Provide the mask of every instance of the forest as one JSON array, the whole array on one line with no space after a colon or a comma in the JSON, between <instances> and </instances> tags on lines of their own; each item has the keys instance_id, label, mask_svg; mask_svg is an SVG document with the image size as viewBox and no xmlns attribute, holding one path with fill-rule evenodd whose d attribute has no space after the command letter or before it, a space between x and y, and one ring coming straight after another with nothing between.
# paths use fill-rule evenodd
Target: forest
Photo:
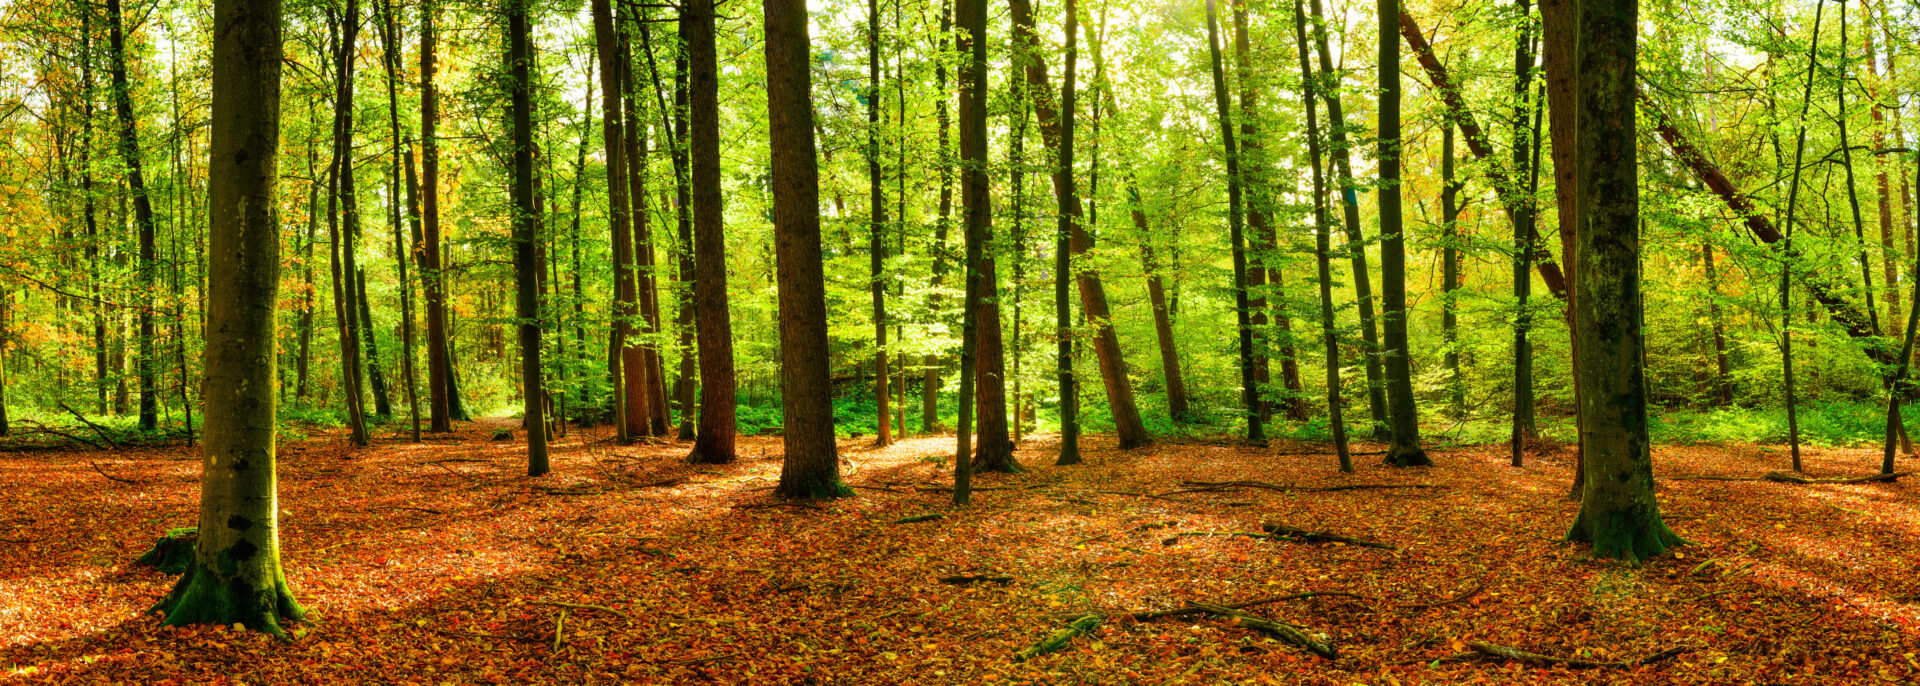
<instances>
[{"instance_id":1,"label":"forest","mask_svg":"<svg viewBox=\"0 0 1920 686\"><path fill-rule=\"evenodd\" d=\"M1920 529L1911 366L1920 325L1920 111L1920 3L1891 0L1056 0L0 0L0 562L0 678L37 683L1325 683L1899 683L1920 679Z\"/></svg>"}]
</instances>

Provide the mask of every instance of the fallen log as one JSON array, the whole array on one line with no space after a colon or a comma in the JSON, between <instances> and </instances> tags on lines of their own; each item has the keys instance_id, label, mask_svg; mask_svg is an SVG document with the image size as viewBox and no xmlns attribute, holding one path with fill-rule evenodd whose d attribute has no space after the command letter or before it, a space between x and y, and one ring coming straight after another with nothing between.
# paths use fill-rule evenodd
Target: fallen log
<instances>
[{"instance_id":1,"label":"fallen log","mask_svg":"<svg viewBox=\"0 0 1920 686\"><path fill-rule=\"evenodd\" d=\"M117 450L121 447L109 434L105 428L89 420L83 415L70 407L62 401L56 401L58 406L92 429L109 447Z\"/></svg>"},{"instance_id":2,"label":"fallen log","mask_svg":"<svg viewBox=\"0 0 1920 686\"><path fill-rule=\"evenodd\" d=\"M90 460L89 463L100 475L112 481L133 485L139 485L141 482L134 480L115 476L108 473L96 462Z\"/></svg>"},{"instance_id":3,"label":"fallen log","mask_svg":"<svg viewBox=\"0 0 1920 686\"><path fill-rule=\"evenodd\" d=\"M1666 660L1686 652L1689 648L1681 647L1669 648L1636 660L1616 661L1596 661L1577 658L1568 658L1552 656L1479 641L1472 641L1467 644L1475 652L1485 656L1542 665L1559 666L1576 669L1591 668L1634 668Z\"/></svg>"},{"instance_id":4,"label":"fallen log","mask_svg":"<svg viewBox=\"0 0 1920 686\"><path fill-rule=\"evenodd\" d=\"M1202 614L1209 612L1200 605L1208 605L1238 610L1285 601L1323 597L1343 597L1363 601L1368 599L1364 596L1354 593L1342 592L1312 591L1280 596L1276 596L1229 604L1200 604L1190 603L1184 607L1161 610L1146 610L1129 613L1130 617L1137 621L1150 621L1161 618Z\"/></svg>"},{"instance_id":5,"label":"fallen log","mask_svg":"<svg viewBox=\"0 0 1920 686\"><path fill-rule=\"evenodd\" d=\"M1273 536L1287 540L1314 543L1338 543L1376 549L1396 550L1396 547L1388 544L1356 538L1330 532L1306 530L1279 523L1270 522L1262 524L1262 530Z\"/></svg>"},{"instance_id":6,"label":"fallen log","mask_svg":"<svg viewBox=\"0 0 1920 686\"><path fill-rule=\"evenodd\" d=\"M944 518L948 515L937 513L929 513L925 514L915 515L901 518L892 522L895 524L903 524L916 523L936 520Z\"/></svg>"},{"instance_id":7,"label":"fallen log","mask_svg":"<svg viewBox=\"0 0 1920 686\"><path fill-rule=\"evenodd\" d=\"M1010 576L992 575L952 575L938 578L941 583L957 585L967 585L975 583L994 583L1003 585L1013 582L1014 578Z\"/></svg>"},{"instance_id":8,"label":"fallen log","mask_svg":"<svg viewBox=\"0 0 1920 686\"><path fill-rule=\"evenodd\" d=\"M1856 477L1811 478L1783 472L1774 471L1764 474L1763 479L1772 482L1807 485L1812 484L1852 484L1876 482L1890 482L1915 473L1914 471L1895 472Z\"/></svg>"},{"instance_id":9,"label":"fallen log","mask_svg":"<svg viewBox=\"0 0 1920 686\"><path fill-rule=\"evenodd\" d=\"M1093 630L1102 622L1102 616L1097 614L1086 614L1072 621L1065 627L1054 632L1034 645L1020 651L1013 657L1017 661L1024 661L1034 657L1059 650L1069 644L1073 638Z\"/></svg>"},{"instance_id":10,"label":"fallen log","mask_svg":"<svg viewBox=\"0 0 1920 686\"><path fill-rule=\"evenodd\" d=\"M1286 623L1267 620L1237 609L1214 605L1194 603L1194 607L1198 608L1208 613L1235 620L1239 625L1265 633L1284 642L1292 644L1327 659L1338 659L1338 653L1328 640L1308 635L1303 629Z\"/></svg>"}]
</instances>

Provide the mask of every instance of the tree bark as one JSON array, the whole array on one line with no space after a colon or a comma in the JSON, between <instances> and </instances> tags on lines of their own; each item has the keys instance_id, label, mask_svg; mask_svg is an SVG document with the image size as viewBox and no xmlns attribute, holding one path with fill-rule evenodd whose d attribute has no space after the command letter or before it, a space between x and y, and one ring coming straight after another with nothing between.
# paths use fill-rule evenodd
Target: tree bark
<instances>
[{"instance_id":1,"label":"tree bark","mask_svg":"<svg viewBox=\"0 0 1920 686\"><path fill-rule=\"evenodd\" d=\"M1440 194L1442 241L1442 336L1445 349L1444 361L1448 374L1447 384L1450 414L1456 418L1464 417L1465 411L1465 383L1458 346L1458 293L1460 281L1460 237L1458 223L1458 195L1463 186L1456 178L1455 126L1448 122L1443 129L1441 164L1442 181Z\"/></svg>"},{"instance_id":2,"label":"tree bark","mask_svg":"<svg viewBox=\"0 0 1920 686\"><path fill-rule=\"evenodd\" d=\"M1647 421L1641 284L1635 95L1638 0L1575 0L1580 28L1575 49L1579 126L1577 136L1579 231L1577 239L1578 292L1577 329L1581 338L1576 366L1584 390L1585 491L1579 515L1568 534L1568 540L1591 543L1593 556L1634 562L1658 556L1672 546L1685 543L1663 523L1655 496Z\"/></svg>"},{"instance_id":3,"label":"tree bark","mask_svg":"<svg viewBox=\"0 0 1920 686\"><path fill-rule=\"evenodd\" d=\"M1248 281L1250 316L1256 339L1255 373L1263 391L1270 382L1269 352L1279 347L1283 396L1277 403L1261 399L1262 419L1269 419L1276 404L1283 406L1290 421L1305 421L1307 417L1304 394L1298 368L1278 259L1277 232L1273 224L1272 161L1266 151L1260 126L1259 96L1262 78L1254 73L1249 32L1247 3L1243 0L1233 5L1235 64L1239 90L1239 137L1242 159L1246 225L1251 234L1252 245L1248 253ZM1270 304L1274 328L1267 329Z\"/></svg>"},{"instance_id":4,"label":"tree bark","mask_svg":"<svg viewBox=\"0 0 1920 686\"><path fill-rule=\"evenodd\" d=\"M1051 147L1055 148L1057 169L1053 176L1059 213L1054 251L1054 298L1057 348L1056 355L1061 433L1061 447L1055 465L1072 465L1082 462L1079 446L1078 383L1074 373L1072 315L1067 280L1072 272L1072 239L1080 211L1073 174L1075 131L1074 122L1076 98L1075 87L1078 23L1075 0L1066 0L1066 41L1062 93ZM1037 51L1038 45L1030 12L1021 12L1026 0L1009 0L1013 10L1017 45L1029 51ZM1045 138L1048 117L1039 113L1049 91L1047 83L1032 78L1033 66L1028 66L1029 91ZM1026 57L1030 64L1040 62L1039 54L1030 52ZM975 263L970 248L969 273ZM969 300L973 296L970 277Z\"/></svg>"},{"instance_id":5,"label":"tree bark","mask_svg":"<svg viewBox=\"0 0 1920 686\"><path fill-rule=\"evenodd\" d=\"M818 178L811 95L811 64L805 0L763 0L773 203L779 295L784 458L776 495L789 498L829 498L853 494L839 479L828 360L824 352L829 344L820 231Z\"/></svg>"},{"instance_id":6,"label":"tree bark","mask_svg":"<svg viewBox=\"0 0 1920 686\"><path fill-rule=\"evenodd\" d=\"M695 274L693 290L699 349L700 377L700 428L688 460L695 463L714 464L731 462L735 457L735 379L727 285L726 253L719 159L718 78L713 0L689 0L683 7L683 38L688 56L691 178L695 236L692 248Z\"/></svg>"},{"instance_id":7,"label":"tree bark","mask_svg":"<svg viewBox=\"0 0 1920 686\"><path fill-rule=\"evenodd\" d=\"M1714 346L1717 375L1715 387L1718 398L1722 405L1731 405L1733 401L1733 384L1724 328L1724 323L1719 306L1719 281L1714 259L1714 252L1711 244L1703 243L1701 249L1705 277L1708 289L1707 308Z\"/></svg>"},{"instance_id":8,"label":"tree bark","mask_svg":"<svg viewBox=\"0 0 1920 686\"><path fill-rule=\"evenodd\" d=\"M927 302L928 311L938 313L942 309L940 291L948 270L947 243L952 211L954 173L949 138L950 120L948 100L947 68L948 38L953 32L952 0L942 0L939 37L936 50L941 59L935 60L936 82L940 94L935 101L938 136L938 154L940 181L939 196L939 214L935 225L934 242L930 248L932 289ZM940 385L940 356L929 354L923 357L922 397L922 432L932 433L938 429L938 392Z\"/></svg>"},{"instance_id":9,"label":"tree bark","mask_svg":"<svg viewBox=\"0 0 1920 686\"><path fill-rule=\"evenodd\" d=\"M874 331L874 393L877 409L875 446L886 446L892 443L888 354L885 276L886 247L883 237L888 222L884 195L882 190L880 92L879 39L880 27L879 0L868 0L867 46L868 50L867 126L866 155L869 186L869 220L870 288Z\"/></svg>"},{"instance_id":10,"label":"tree bark","mask_svg":"<svg viewBox=\"0 0 1920 686\"><path fill-rule=\"evenodd\" d=\"M416 255L422 275L425 310L430 432L451 432L451 421L465 416L456 398L451 366L450 335L447 317L447 289L441 266L442 251L438 203L438 150L437 133L438 99L435 85L436 61L435 0L423 0L420 7L421 21L420 47L421 109L421 172L420 195L422 243Z\"/></svg>"},{"instance_id":11,"label":"tree bark","mask_svg":"<svg viewBox=\"0 0 1920 686\"><path fill-rule=\"evenodd\" d=\"M413 442L420 442L420 419L414 348L413 285L407 270L409 251L402 237L402 222L400 214L402 158L410 155L410 143L402 139L397 90L400 54L398 25L393 13L392 0L383 0L380 10L383 32L383 61L387 74L388 103L393 162L389 172L388 204L390 225L401 298L401 318L402 368L408 405L410 434ZM413 233L417 236L418 217L415 192L410 188L406 197L408 218L416 229Z\"/></svg>"},{"instance_id":12,"label":"tree bark","mask_svg":"<svg viewBox=\"0 0 1920 686\"><path fill-rule=\"evenodd\" d=\"M1227 175L1229 232L1233 264L1233 285L1238 333L1241 394L1246 416L1246 442L1262 446L1266 440L1263 423L1265 413L1260 398L1258 372L1254 346L1254 326L1252 321L1249 270L1244 224L1244 196L1241 161L1231 117L1222 57L1220 29L1214 0L1208 0L1206 10L1213 88Z\"/></svg>"},{"instance_id":13,"label":"tree bark","mask_svg":"<svg viewBox=\"0 0 1920 686\"><path fill-rule=\"evenodd\" d=\"M354 253L358 221L352 169L353 98L353 77L359 21L357 0L347 0L335 57L336 62L333 158L329 171L332 187L329 198L328 215L335 310L340 339L344 391L352 444L361 448L369 444L365 421L359 348L356 276Z\"/></svg>"},{"instance_id":14,"label":"tree bark","mask_svg":"<svg viewBox=\"0 0 1920 686\"><path fill-rule=\"evenodd\" d=\"M156 609L165 613L164 625L237 624L285 638L281 619L301 620L305 612L292 596L280 564L275 469L274 331L279 281L278 152L280 115L281 13L278 0L218 0L214 12L209 204L210 228L205 370L206 433L202 467L199 527L194 562Z\"/></svg>"},{"instance_id":15,"label":"tree bark","mask_svg":"<svg viewBox=\"0 0 1920 686\"><path fill-rule=\"evenodd\" d=\"M983 248L982 241L990 215L989 179L987 175L986 102L989 93L988 84L986 0L957 0L956 23L962 33L957 41L964 59L957 73L961 88L958 105L958 129L962 168L962 204L965 232L965 303L974 303L979 292L979 269ZM973 394L975 381L976 323L977 309L963 306L955 467L954 504L963 506L970 502L972 464ZM1073 49L1069 30L1069 55ZM1068 0L1069 17L1073 0Z\"/></svg>"}]
</instances>

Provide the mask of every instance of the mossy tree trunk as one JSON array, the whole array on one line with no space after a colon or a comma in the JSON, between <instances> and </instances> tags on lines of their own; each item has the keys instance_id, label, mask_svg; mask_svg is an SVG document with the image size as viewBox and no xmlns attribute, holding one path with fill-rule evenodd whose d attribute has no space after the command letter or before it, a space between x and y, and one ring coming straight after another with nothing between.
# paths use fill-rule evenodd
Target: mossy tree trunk
<instances>
[{"instance_id":1,"label":"mossy tree trunk","mask_svg":"<svg viewBox=\"0 0 1920 686\"><path fill-rule=\"evenodd\" d=\"M1577 242L1579 356L1575 365L1583 387L1585 489L1581 509L1567 539L1592 544L1593 556L1639 562L1684 542L1663 523L1655 496L1648 430L1641 282L1635 98L1638 0L1576 0L1579 28L1576 46L1578 119L1577 146L1579 227Z\"/></svg>"},{"instance_id":2,"label":"mossy tree trunk","mask_svg":"<svg viewBox=\"0 0 1920 686\"><path fill-rule=\"evenodd\" d=\"M156 609L165 613L164 624L177 626L197 623L234 624L285 637L281 619L301 620L305 613L290 592L279 559L275 465L274 327L278 302L280 246L277 198L281 51L281 8L278 0L220 0L215 4L209 185L210 230L204 396L206 415L199 529L194 563Z\"/></svg>"}]
</instances>

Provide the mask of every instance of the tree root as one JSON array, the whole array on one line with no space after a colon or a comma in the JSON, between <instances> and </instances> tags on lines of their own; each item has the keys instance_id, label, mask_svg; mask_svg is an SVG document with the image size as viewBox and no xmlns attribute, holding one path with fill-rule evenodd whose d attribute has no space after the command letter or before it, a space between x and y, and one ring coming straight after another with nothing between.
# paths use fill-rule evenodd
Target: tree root
<instances>
[{"instance_id":1,"label":"tree root","mask_svg":"<svg viewBox=\"0 0 1920 686\"><path fill-rule=\"evenodd\" d=\"M1086 614L1072 621L1065 627L1054 632L1034 645L1020 651L1014 657L1015 661L1024 661L1034 657L1059 650L1069 644L1074 638L1099 626L1103 618L1100 614Z\"/></svg>"},{"instance_id":2,"label":"tree root","mask_svg":"<svg viewBox=\"0 0 1920 686\"><path fill-rule=\"evenodd\" d=\"M1479 641L1472 641L1467 644L1476 653L1485 656L1535 664L1566 667L1575 669L1596 668L1633 668L1648 665L1669 659L1688 651L1686 647L1669 648L1636 660L1616 661L1597 661L1574 658L1566 658L1547 655Z\"/></svg>"}]
</instances>

